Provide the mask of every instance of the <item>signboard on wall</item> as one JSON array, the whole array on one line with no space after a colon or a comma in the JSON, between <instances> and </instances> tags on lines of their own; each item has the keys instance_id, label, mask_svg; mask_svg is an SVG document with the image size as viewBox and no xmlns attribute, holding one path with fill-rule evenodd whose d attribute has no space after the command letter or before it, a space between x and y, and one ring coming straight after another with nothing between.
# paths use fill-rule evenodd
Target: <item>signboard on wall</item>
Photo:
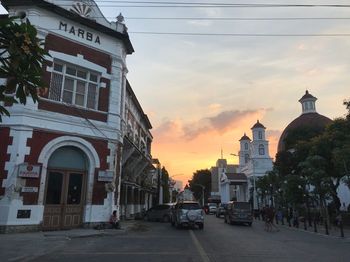
<instances>
[{"instance_id":1,"label":"signboard on wall","mask_svg":"<svg viewBox=\"0 0 350 262\"><path fill-rule=\"evenodd\" d=\"M114 172L112 171L99 171L98 174L98 181L108 182L112 182L113 180Z\"/></svg>"},{"instance_id":2,"label":"signboard on wall","mask_svg":"<svg viewBox=\"0 0 350 262\"><path fill-rule=\"evenodd\" d=\"M22 188L21 192L24 193L37 193L38 191L38 187L22 187Z\"/></svg>"},{"instance_id":3,"label":"signboard on wall","mask_svg":"<svg viewBox=\"0 0 350 262\"><path fill-rule=\"evenodd\" d=\"M18 175L19 177L28 178L39 178L40 174L40 166L38 165L21 164L20 166L19 164L19 168Z\"/></svg>"},{"instance_id":4,"label":"signboard on wall","mask_svg":"<svg viewBox=\"0 0 350 262\"><path fill-rule=\"evenodd\" d=\"M17 218L22 219L26 219L30 218L31 214L31 210L18 210L17 213Z\"/></svg>"}]
</instances>

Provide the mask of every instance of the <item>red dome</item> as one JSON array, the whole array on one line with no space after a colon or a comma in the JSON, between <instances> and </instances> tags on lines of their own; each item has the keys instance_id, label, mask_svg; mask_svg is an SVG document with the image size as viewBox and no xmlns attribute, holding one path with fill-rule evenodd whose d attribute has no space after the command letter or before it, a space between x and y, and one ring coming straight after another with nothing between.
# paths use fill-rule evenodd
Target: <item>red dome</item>
<instances>
[{"instance_id":1,"label":"red dome","mask_svg":"<svg viewBox=\"0 0 350 262\"><path fill-rule=\"evenodd\" d=\"M309 127L323 129L328 125L332 123L332 120L327 117L324 116L317 113L304 113L297 118L292 121L284 130L279 140L278 147L278 152L285 150L285 140L288 135L289 132L298 128L303 127Z\"/></svg>"}]
</instances>

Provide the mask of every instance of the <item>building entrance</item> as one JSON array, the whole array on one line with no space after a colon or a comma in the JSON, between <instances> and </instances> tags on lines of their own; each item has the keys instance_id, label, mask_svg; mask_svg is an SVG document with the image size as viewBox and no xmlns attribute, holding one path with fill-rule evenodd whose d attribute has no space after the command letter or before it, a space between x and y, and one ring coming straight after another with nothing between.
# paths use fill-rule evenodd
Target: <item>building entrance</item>
<instances>
[{"instance_id":1,"label":"building entrance","mask_svg":"<svg viewBox=\"0 0 350 262\"><path fill-rule=\"evenodd\" d=\"M82 225L83 219L85 201L86 175L85 166L86 168L85 157L77 149L71 148L63 148L54 153L50 159L49 164L48 175L46 181L45 201L43 223L43 230L53 230L68 229L78 227ZM67 157L73 157L67 162L65 161ZM61 166L60 168L50 168L53 166ZM80 165L78 170L76 165ZM75 169L67 169L72 168L73 165ZM64 165L66 169L62 168Z\"/></svg>"}]
</instances>

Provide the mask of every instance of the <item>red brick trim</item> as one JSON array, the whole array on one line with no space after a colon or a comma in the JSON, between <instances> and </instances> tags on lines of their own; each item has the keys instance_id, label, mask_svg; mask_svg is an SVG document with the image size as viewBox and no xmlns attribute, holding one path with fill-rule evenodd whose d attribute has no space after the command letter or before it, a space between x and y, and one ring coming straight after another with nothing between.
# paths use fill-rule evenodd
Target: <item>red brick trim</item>
<instances>
[{"instance_id":1,"label":"red brick trim","mask_svg":"<svg viewBox=\"0 0 350 262\"><path fill-rule=\"evenodd\" d=\"M6 162L10 160L10 154L7 153L8 146L13 144L13 137L10 136L10 128L8 127L0 127L0 142L1 140L0 147L0 196L4 195L5 193L5 188L2 187L3 180L7 179L8 172L9 171L5 170L5 166Z\"/></svg>"}]
</instances>

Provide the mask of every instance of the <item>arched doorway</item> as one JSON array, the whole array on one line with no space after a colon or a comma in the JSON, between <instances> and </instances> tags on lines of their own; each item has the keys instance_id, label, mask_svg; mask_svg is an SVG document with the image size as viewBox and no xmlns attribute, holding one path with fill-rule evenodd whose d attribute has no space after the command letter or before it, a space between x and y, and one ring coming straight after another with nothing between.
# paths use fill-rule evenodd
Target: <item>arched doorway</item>
<instances>
[{"instance_id":1,"label":"arched doorway","mask_svg":"<svg viewBox=\"0 0 350 262\"><path fill-rule=\"evenodd\" d=\"M88 163L86 155L78 148L70 146L65 146L57 149L50 157L48 163L44 202L43 230L51 230L68 229L78 227L82 225L82 221L85 202L87 173L88 167Z\"/></svg>"}]
</instances>

